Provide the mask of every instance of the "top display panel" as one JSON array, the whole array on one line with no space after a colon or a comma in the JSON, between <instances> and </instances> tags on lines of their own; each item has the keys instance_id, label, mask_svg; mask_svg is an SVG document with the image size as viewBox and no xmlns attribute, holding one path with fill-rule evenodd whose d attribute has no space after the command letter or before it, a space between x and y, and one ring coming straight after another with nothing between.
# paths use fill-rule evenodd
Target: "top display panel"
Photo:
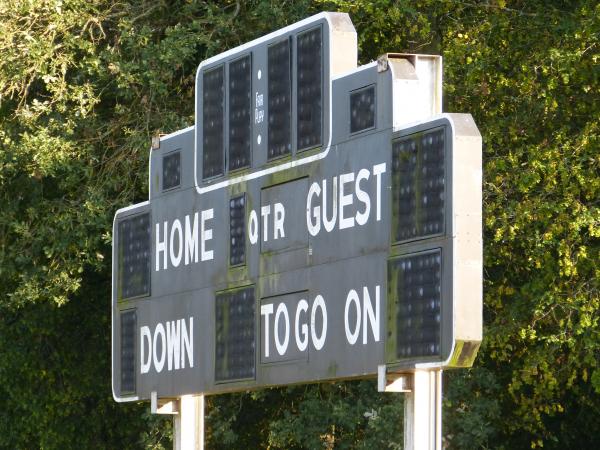
<instances>
[{"instance_id":1,"label":"top display panel","mask_svg":"<svg viewBox=\"0 0 600 450\"><path fill-rule=\"evenodd\" d=\"M221 187L224 180L259 177L262 170L292 160L306 158L324 152L331 143L331 79L357 67L356 33L348 15L341 13L322 13L205 60L199 65L196 80L195 183L199 191Z\"/></svg>"}]
</instances>

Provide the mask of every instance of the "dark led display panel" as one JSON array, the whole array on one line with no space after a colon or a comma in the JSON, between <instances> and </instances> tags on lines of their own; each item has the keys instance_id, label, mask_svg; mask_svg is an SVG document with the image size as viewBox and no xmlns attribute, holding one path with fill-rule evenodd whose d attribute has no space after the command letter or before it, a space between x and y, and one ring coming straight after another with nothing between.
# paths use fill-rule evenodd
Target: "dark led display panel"
<instances>
[{"instance_id":1,"label":"dark led display panel","mask_svg":"<svg viewBox=\"0 0 600 450\"><path fill-rule=\"evenodd\" d=\"M171 189L179 186L181 179L181 156L179 151L177 151L164 156L163 159L162 173L163 179L163 190Z\"/></svg>"},{"instance_id":2,"label":"dark led display panel","mask_svg":"<svg viewBox=\"0 0 600 450\"><path fill-rule=\"evenodd\" d=\"M393 217L395 229L395 241L406 241L444 233L445 219L445 185L446 181L445 172L445 128L441 128L420 133L395 141L392 146L393 180Z\"/></svg>"},{"instance_id":3,"label":"dark led display panel","mask_svg":"<svg viewBox=\"0 0 600 450\"><path fill-rule=\"evenodd\" d=\"M215 309L215 347L215 380L219 382L251 378L255 377L255 304L254 287L216 294Z\"/></svg>"},{"instance_id":4,"label":"dark led display panel","mask_svg":"<svg viewBox=\"0 0 600 450\"><path fill-rule=\"evenodd\" d=\"M229 120L229 170L234 170L250 166L251 142L251 56L247 55L234 61L229 64L229 106L228 110Z\"/></svg>"},{"instance_id":5,"label":"dark led display panel","mask_svg":"<svg viewBox=\"0 0 600 450\"><path fill-rule=\"evenodd\" d=\"M320 145L322 144L323 83L322 28L318 27L298 35L297 40L297 148L300 150Z\"/></svg>"},{"instance_id":6,"label":"dark led display panel","mask_svg":"<svg viewBox=\"0 0 600 450\"><path fill-rule=\"evenodd\" d=\"M229 204L230 220L230 265L233 266L245 264L245 229L246 201L245 194L232 198L231 199Z\"/></svg>"},{"instance_id":7,"label":"dark led display panel","mask_svg":"<svg viewBox=\"0 0 600 450\"><path fill-rule=\"evenodd\" d=\"M270 46L268 49L268 158L271 159L287 154L291 153L291 97L292 93L291 76L291 43L289 39Z\"/></svg>"},{"instance_id":8,"label":"dark led display panel","mask_svg":"<svg viewBox=\"0 0 600 450\"><path fill-rule=\"evenodd\" d=\"M145 213L122 220L118 226L119 241L118 254L119 286L119 298L124 299L142 296L146 296L150 294L150 244L151 234L149 213Z\"/></svg>"},{"instance_id":9,"label":"dark led display panel","mask_svg":"<svg viewBox=\"0 0 600 450\"><path fill-rule=\"evenodd\" d=\"M120 337L120 354L121 370L120 385L121 393L131 393L135 392L135 366L136 356L135 352L136 318L136 313L134 309L120 313L121 334Z\"/></svg>"},{"instance_id":10,"label":"dark led display panel","mask_svg":"<svg viewBox=\"0 0 600 450\"><path fill-rule=\"evenodd\" d=\"M441 282L442 278L441 255L441 250L437 249L430 252L408 255L389 261L388 274L393 298L396 303L396 324L397 330L396 355L398 359L435 356L440 355L441 326Z\"/></svg>"},{"instance_id":11,"label":"dark led display panel","mask_svg":"<svg viewBox=\"0 0 600 450\"><path fill-rule=\"evenodd\" d=\"M354 133L373 128L375 127L375 86L370 86L365 88L351 92L350 97L350 129L351 133Z\"/></svg>"},{"instance_id":12,"label":"dark led display panel","mask_svg":"<svg viewBox=\"0 0 600 450\"><path fill-rule=\"evenodd\" d=\"M202 108L203 142L202 156L203 166L203 179L206 179L223 174L224 160L223 152L224 128L224 68L221 66L203 73L203 83L202 94L203 104Z\"/></svg>"}]
</instances>

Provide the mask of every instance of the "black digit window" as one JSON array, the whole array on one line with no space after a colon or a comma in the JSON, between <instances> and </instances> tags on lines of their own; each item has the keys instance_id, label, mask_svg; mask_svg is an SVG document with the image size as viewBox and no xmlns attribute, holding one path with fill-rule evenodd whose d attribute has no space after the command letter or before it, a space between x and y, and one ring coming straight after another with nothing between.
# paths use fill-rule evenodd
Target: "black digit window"
<instances>
[{"instance_id":1,"label":"black digit window","mask_svg":"<svg viewBox=\"0 0 600 450\"><path fill-rule=\"evenodd\" d=\"M297 40L297 146L299 150L321 145L322 141L323 89L323 71L322 27L318 27L298 35Z\"/></svg>"},{"instance_id":2,"label":"black digit window","mask_svg":"<svg viewBox=\"0 0 600 450\"><path fill-rule=\"evenodd\" d=\"M163 176L163 190L168 190L180 186L181 178L181 155L179 151L163 156L163 168L162 172Z\"/></svg>"},{"instance_id":3,"label":"black digit window","mask_svg":"<svg viewBox=\"0 0 600 450\"><path fill-rule=\"evenodd\" d=\"M120 313L121 334L120 337L120 355L121 369L120 386L121 393L134 393L136 388L135 379L135 369L136 353L135 355L136 313L134 309Z\"/></svg>"},{"instance_id":4,"label":"black digit window","mask_svg":"<svg viewBox=\"0 0 600 450\"><path fill-rule=\"evenodd\" d=\"M291 44L289 39L270 46L268 49L268 158L273 159L291 152Z\"/></svg>"},{"instance_id":5,"label":"black digit window","mask_svg":"<svg viewBox=\"0 0 600 450\"><path fill-rule=\"evenodd\" d=\"M247 55L234 61L229 64L229 109L228 113L229 117L229 161L228 159L229 170L233 170L250 166L251 142L251 56Z\"/></svg>"},{"instance_id":6,"label":"black digit window","mask_svg":"<svg viewBox=\"0 0 600 450\"><path fill-rule=\"evenodd\" d=\"M125 299L140 296L145 296L150 295L150 240L151 236L150 223L150 213L145 213L122 220L118 226L119 241L118 254L119 292L118 299Z\"/></svg>"},{"instance_id":7,"label":"black digit window","mask_svg":"<svg viewBox=\"0 0 600 450\"><path fill-rule=\"evenodd\" d=\"M373 128L375 127L375 86L370 86L365 88L351 92L350 97L350 129L351 133L354 133Z\"/></svg>"},{"instance_id":8,"label":"black digit window","mask_svg":"<svg viewBox=\"0 0 600 450\"><path fill-rule=\"evenodd\" d=\"M245 229L246 201L245 194L231 198L229 203L230 215L230 265L233 266L245 264Z\"/></svg>"},{"instance_id":9,"label":"black digit window","mask_svg":"<svg viewBox=\"0 0 600 450\"><path fill-rule=\"evenodd\" d=\"M254 288L246 288L239 290L221 293L216 296L215 309L216 326L215 346L215 381L226 381L253 378L255 374L255 309Z\"/></svg>"},{"instance_id":10,"label":"black digit window","mask_svg":"<svg viewBox=\"0 0 600 450\"><path fill-rule=\"evenodd\" d=\"M409 136L394 142L392 147L393 167L393 206L396 241L405 241L443 233L445 228L445 144L445 129L442 128Z\"/></svg>"},{"instance_id":11,"label":"black digit window","mask_svg":"<svg viewBox=\"0 0 600 450\"><path fill-rule=\"evenodd\" d=\"M397 347L397 358L401 359L421 357L436 356L440 354L441 323L441 282L442 278L441 249L431 252L409 255L390 261L389 266L390 286L395 290L392 294L396 302Z\"/></svg>"},{"instance_id":12,"label":"black digit window","mask_svg":"<svg viewBox=\"0 0 600 450\"><path fill-rule=\"evenodd\" d=\"M223 174L224 160L223 152L224 124L224 68L221 66L203 73L203 89L202 96L203 104L202 108L203 144L202 154L203 168L203 179L206 179Z\"/></svg>"}]
</instances>

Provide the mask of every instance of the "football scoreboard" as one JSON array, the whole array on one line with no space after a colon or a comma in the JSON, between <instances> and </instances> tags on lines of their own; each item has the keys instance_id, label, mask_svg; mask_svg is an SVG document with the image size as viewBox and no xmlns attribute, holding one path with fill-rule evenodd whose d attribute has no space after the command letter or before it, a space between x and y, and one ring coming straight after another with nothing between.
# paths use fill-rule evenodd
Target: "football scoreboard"
<instances>
[{"instance_id":1,"label":"football scoreboard","mask_svg":"<svg viewBox=\"0 0 600 450\"><path fill-rule=\"evenodd\" d=\"M482 184L481 137L471 115L441 113L441 57L426 55L388 54L357 68L357 35L347 14L322 13L201 62L196 75L195 125L155 140L149 155L149 201L118 210L113 225L112 340L112 379L114 399L122 401L251 390L271 386L377 376L379 366L389 373L403 373L422 368L468 367L472 364L482 337Z\"/></svg>"}]
</instances>

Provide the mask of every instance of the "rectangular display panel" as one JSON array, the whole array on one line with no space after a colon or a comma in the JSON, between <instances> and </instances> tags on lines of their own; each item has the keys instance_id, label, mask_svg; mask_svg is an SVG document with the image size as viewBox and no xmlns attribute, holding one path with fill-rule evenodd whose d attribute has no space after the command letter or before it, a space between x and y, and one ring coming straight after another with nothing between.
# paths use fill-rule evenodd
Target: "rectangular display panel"
<instances>
[{"instance_id":1,"label":"rectangular display panel","mask_svg":"<svg viewBox=\"0 0 600 450\"><path fill-rule=\"evenodd\" d=\"M145 213L122 220L118 226L119 241L118 254L119 284L119 299L126 299L141 296L145 296L150 295L150 241L151 237L150 220L150 213Z\"/></svg>"},{"instance_id":2,"label":"rectangular display panel","mask_svg":"<svg viewBox=\"0 0 600 450\"><path fill-rule=\"evenodd\" d=\"M216 295L215 306L215 381L221 382L252 378L255 376L255 301L254 288L250 287L233 291L223 292Z\"/></svg>"},{"instance_id":3,"label":"rectangular display panel","mask_svg":"<svg viewBox=\"0 0 600 450\"><path fill-rule=\"evenodd\" d=\"M395 225L395 242L406 241L444 233L445 229L445 191L446 177L445 173L446 133L445 128L439 128L406 137L393 142L392 150L393 180L393 218Z\"/></svg>"},{"instance_id":4,"label":"rectangular display panel","mask_svg":"<svg viewBox=\"0 0 600 450\"><path fill-rule=\"evenodd\" d=\"M163 179L163 190L171 189L179 186L181 181L181 155L179 151L177 151L164 156L163 159L162 175Z\"/></svg>"},{"instance_id":5,"label":"rectangular display panel","mask_svg":"<svg viewBox=\"0 0 600 450\"><path fill-rule=\"evenodd\" d=\"M319 26L298 35L297 40L297 146L298 150L314 147L322 144L323 98L323 73L322 28Z\"/></svg>"},{"instance_id":6,"label":"rectangular display panel","mask_svg":"<svg viewBox=\"0 0 600 450\"><path fill-rule=\"evenodd\" d=\"M202 92L203 104L202 110L203 138L202 147L203 179L208 179L223 174L224 160L223 152L224 124L224 67L220 66L216 68L203 73L203 88Z\"/></svg>"},{"instance_id":7,"label":"rectangular display panel","mask_svg":"<svg viewBox=\"0 0 600 450\"><path fill-rule=\"evenodd\" d=\"M391 288L392 301L396 301L396 358L401 359L409 359L439 355L441 337L442 265L441 248L432 251L404 256L389 261L388 268L388 275Z\"/></svg>"},{"instance_id":8,"label":"rectangular display panel","mask_svg":"<svg viewBox=\"0 0 600 450\"><path fill-rule=\"evenodd\" d=\"M245 193L239 196L231 198L229 205L230 229L230 265L233 266L241 265L245 263L245 249L246 243L245 236L246 222L245 218L246 214L246 198Z\"/></svg>"},{"instance_id":9,"label":"rectangular display panel","mask_svg":"<svg viewBox=\"0 0 600 450\"><path fill-rule=\"evenodd\" d=\"M354 133L374 128L375 126L375 87L374 85L354 91L350 93L350 132Z\"/></svg>"},{"instance_id":10,"label":"rectangular display panel","mask_svg":"<svg viewBox=\"0 0 600 450\"><path fill-rule=\"evenodd\" d=\"M251 55L249 54L234 61L229 64L229 108L228 112L229 122L229 158L228 160L229 170L234 170L250 166L251 142L251 92L252 88L251 77Z\"/></svg>"},{"instance_id":11,"label":"rectangular display panel","mask_svg":"<svg viewBox=\"0 0 600 450\"><path fill-rule=\"evenodd\" d=\"M271 159L287 154L291 153L291 97L292 93L291 80L291 42L289 38L276 44L269 46L268 51L268 158Z\"/></svg>"},{"instance_id":12,"label":"rectangular display panel","mask_svg":"<svg viewBox=\"0 0 600 450\"><path fill-rule=\"evenodd\" d=\"M120 314L121 331L120 340L120 351L121 373L120 381L121 393L134 393L136 387L135 383L136 351L135 341L136 329L136 314L135 310L128 310Z\"/></svg>"}]
</instances>

